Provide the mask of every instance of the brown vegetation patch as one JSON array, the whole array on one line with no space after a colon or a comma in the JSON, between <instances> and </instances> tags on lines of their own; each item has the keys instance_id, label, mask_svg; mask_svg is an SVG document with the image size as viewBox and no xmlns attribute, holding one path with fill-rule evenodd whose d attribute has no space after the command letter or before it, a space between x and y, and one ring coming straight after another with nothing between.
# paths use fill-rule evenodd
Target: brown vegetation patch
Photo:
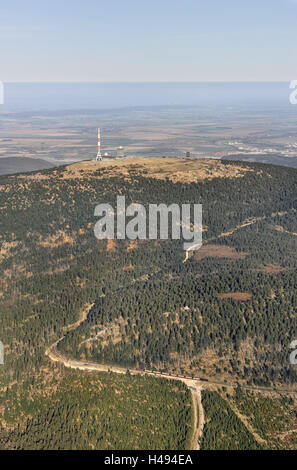
<instances>
[{"instance_id":1,"label":"brown vegetation patch","mask_svg":"<svg viewBox=\"0 0 297 470\"><path fill-rule=\"evenodd\" d=\"M264 266L262 269L263 272L270 274L277 274L283 272L287 270L287 268L282 267L278 265L277 265L269 264L271 265Z\"/></svg>"},{"instance_id":2,"label":"brown vegetation patch","mask_svg":"<svg viewBox=\"0 0 297 470\"><path fill-rule=\"evenodd\" d=\"M123 270L125 271L134 270L135 268L135 266L134 266L130 264L130 265L124 267Z\"/></svg>"},{"instance_id":3,"label":"brown vegetation patch","mask_svg":"<svg viewBox=\"0 0 297 470\"><path fill-rule=\"evenodd\" d=\"M88 349L92 347L91 343L95 341L99 341L102 348L106 347L109 343L115 345L122 341L124 337L125 333L125 327L129 321L120 317L112 322L105 326L101 324L94 325L91 329L90 335L91 336L87 338L83 337L82 340L78 346L79 349L81 349L82 345L86 345Z\"/></svg>"},{"instance_id":4,"label":"brown vegetation patch","mask_svg":"<svg viewBox=\"0 0 297 470\"><path fill-rule=\"evenodd\" d=\"M40 246L54 248L54 247L58 247L65 244L69 244L73 246L75 243L75 241L73 237L62 230L58 230L55 234L51 235L44 239L42 239L41 235L38 243Z\"/></svg>"},{"instance_id":5,"label":"brown vegetation patch","mask_svg":"<svg viewBox=\"0 0 297 470\"><path fill-rule=\"evenodd\" d=\"M295 236L297 236L297 233L295 232L291 232L287 230L284 227L277 225L275 227L276 232L277 231L283 233L289 234Z\"/></svg>"},{"instance_id":6,"label":"brown vegetation patch","mask_svg":"<svg viewBox=\"0 0 297 470\"><path fill-rule=\"evenodd\" d=\"M129 252L137 248L138 246L138 240L130 240L129 245L126 250L128 252Z\"/></svg>"},{"instance_id":7,"label":"brown vegetation patch","mask_svg":"<svg viewBox=\"0 0 297 470\"><path fill-rule=\"evenodd\" d=\"M229 258L235 260L242 260L249 254L245 252L237 252L234 248L224 245L220 245L208 244L210 245L205 245L200 248L195 255L195 259L198 261L208 257L215 258Z\"/></svg>"},{"instance_id":8,"label":"brown vegetation patch","mask_svg":"<svg viewBox=\"0 0 297 470\"><path fill-rule=\"evenodd\" d=\"M231 293L231 292L229 293L219 293L218 296L221 299L230 299L237 300L245 302L251 299L254 296L250 293L246 292L235 292Z\"/></svg>"},{"instance_id":9,"label":"brown vegetation patch","mask_svg":"<svg viewBox=\"0 0 297 470\"><path fill-rule=\"evenodd\" d=\"M227 164L223 163L219 160L205 159L191 159L171 158L167 157L143 158L125 158L121 160L113 160L107 159L102 162L90 161L84 161L67 166L63 177L67 179L76 178L84 178L89 175L95 176L98 169L97 177L116 176L123 176L127 178L131 177L130 171L146 177L152 177L158 179L164 180L168 179L174 182L190 183L207 179L220 178L235 178L244 176L247 172L256 171L250 168L240 166L240 164ZM102 172L99 170L106 170Z\"/></svg>"},{"instance_id":10,"label":"brown vegetation patch","mask_svg":"<svg viewBox=\"0 0 297 470\"><path fill-rule=\"evenodd\" d=\"M3 243L2 241L0 252L0 262L5 258L11 255L11 251L12 249L17 247L17 246L21 245L21 242L16 241L8 242L9 241L4 241Z\"/></svg>"},{"instance_id":11,"label":"brown vegetation patch","mask_svg":"<svg viewBox=\"0 0 297 470\"><path fill-rule=\"evenodd\" d=\"M114 240L112 239L108 239L107 244L107 251L114 251L116 247L116 244Z\"/></svg>"}]
</instances>

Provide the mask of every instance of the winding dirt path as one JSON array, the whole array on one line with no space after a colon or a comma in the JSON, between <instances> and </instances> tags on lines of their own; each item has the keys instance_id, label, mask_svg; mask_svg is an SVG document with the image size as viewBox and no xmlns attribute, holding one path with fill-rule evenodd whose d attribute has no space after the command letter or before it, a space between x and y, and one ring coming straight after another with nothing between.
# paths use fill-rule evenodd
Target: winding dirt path
<instances>
[{"instance_id":1,"label":"winding dirt path","mask_svg":"<svg viewBox=\"0 0 297 470\"><path fill-rule=\"evenodd\" d=\"M194 429L193 433L191 449L194 450L200 450L200 445L203 433L204 424L205 420L204 416L204 412L202 404L201 388L196 384L195 388L194 386L189 386L192 394L193 405L194 415Z\"/></svg>"},{"instance_id":2,"label":"winding dirt path","mask_svg":"<svg viewBox=\"0 0 297 470\"><path fill-rule=\"evenodd\" d=\"M205 420L201 394L202 389L213 385L226 387L237 388L237 384L228 383L206 379L202 383L198 378L193 379L162 373L162 374L151 371L142 371L134 369L129 369L130 375L144 375L148 374L160 378L180 381L186 384L191 391L194 411L194 425L191 450L200 450L200 444L202 437ZM46 349L45 354L51 361L60 363L69 368L87 371L108 372L108 371L120 374L127 374L127 369L119 366L94 363L68 358L58 351L57 347L58 343L64 339L65 334L77 328L81 323L85 321L91 308L95 304L88 304L79 312L79 319L74 323L64 328L64 336L56 341ZM297 391L291 390L284 390L272 388L263 388L247 386L242 385L240 388L246 390L263 393L272 392L277 392L291 396L297 395ZM238 411L234 406L233 410L253 435L258 442L262 443L266 442L261 437L257 435L245 418Z\"/></svg>"},{"instance_id":3,"label":"winding dirt path","mask_svg":"<svg viewBox=\"0 0 297 470\"><path fill-rule=\"evenodd\" d=\"M199 417L198 432L198 436L197 443L198 447L197 450L200 450L200 444L202 439L204 426L205 422L205 418L204 411L202 403L202 397L201 390L203 389L197 389L198 403Z\"/></svg>"},{"instance_id":4,"label":"winding dirt path","mask_svg":"<svg viewBox=\"0 0 297 470\"><path fill-rule=\"evenodd\" d=\"M75 369L91 371L104 372L109 371L120 374L126 374L128 369L121 367L112 365L112 366L101 364L81 361L68 358L59 352L57 348L58 343L63 340L64 336L56 341L46 349L45 354L50 360L63 364L65 367ZM162 374L161 378L173 379L181 381L187 385L191 391L194 411L194 418L193 433L191 449L194 450L199 450L200 446L199 441L201 440L204 423L204 414L201 399L201 390L198 386L196 380L187 379L185 378ZM91 308L95 304L87 304L81 311L79 315L79 319L74 323L64 328L65 334L77 328L81 323L85 321ZM144 375L144 371L139 371L135 369L129 370L131 375ZM150 375L157 377L161 375L150 371Z\"/></svg>"}]
</instances>

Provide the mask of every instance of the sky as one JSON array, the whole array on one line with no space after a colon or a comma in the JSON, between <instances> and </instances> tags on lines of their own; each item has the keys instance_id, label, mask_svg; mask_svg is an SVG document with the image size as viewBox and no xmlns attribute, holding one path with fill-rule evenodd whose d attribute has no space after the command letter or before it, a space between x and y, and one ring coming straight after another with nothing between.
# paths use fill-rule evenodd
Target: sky
<instances>
[{"instance_id":1,"label":"sky","mask_svg":"<svg viewBox=\"0 0 297 470\"><path fill-rule=\"evenodd\" d=\"M297 42L297 0L93 0L14 0L1 0L0 21L0 80L4 82L130 82L263 81L289 81L297 78L296 46Z\"/></svg>"}]
</instances>

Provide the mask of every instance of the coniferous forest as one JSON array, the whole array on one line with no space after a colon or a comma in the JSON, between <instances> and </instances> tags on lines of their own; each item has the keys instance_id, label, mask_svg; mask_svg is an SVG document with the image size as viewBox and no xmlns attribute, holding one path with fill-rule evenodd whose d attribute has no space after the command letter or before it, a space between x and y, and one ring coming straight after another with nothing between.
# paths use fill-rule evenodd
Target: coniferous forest
<instances>
[{"instance_id":1,"label":"coniferous forest","mask_svg":"<svg viewBox=\"0 0 297 470\"><path fill-rule=\"evenodd\" d=\"M297 170L269 165L239 162L243 173L236 177L217 177L190 182L154 178L131 166L128 175L109 175L106 168L79 172L74 177L63 167L25 174L0 177L0 284L0 339L5 347L5 363L0 368L0 447L8 449L189 449L193 428L193 411L190 391L183 383L154 377L75 371L53 362L45 354L48 347L61 338L57 347L60 354L83 361L181 374L244 387L266 387L281 391L296 389L297 367L289 363L290 343L297 338L297 280L296 273L297 223ZM97 240L94 235L94 207L101 202L116 206L117 195L126 195L126 203L159 204L203 204L203 246L183 263L185 256L182 240ZM221 389L216 392L204 390L202 400L208 420L200 448L269 448L273 427L272 420L261 425L259 401L264 399L269 417L276 416L275 400L284 400L283 396L255 399L251 392L238 391L228 396ZM260 436L258 440L242 423L234 411L234 406L247 416ZM69 330L87 305L91 306L83 322ZM284 449L296 446L294 435L284 442ZM225 161L217 164L231 167L239 163ZM291 412L296 414L297 406L292 397Z\"/></svg>"}]
</instances>

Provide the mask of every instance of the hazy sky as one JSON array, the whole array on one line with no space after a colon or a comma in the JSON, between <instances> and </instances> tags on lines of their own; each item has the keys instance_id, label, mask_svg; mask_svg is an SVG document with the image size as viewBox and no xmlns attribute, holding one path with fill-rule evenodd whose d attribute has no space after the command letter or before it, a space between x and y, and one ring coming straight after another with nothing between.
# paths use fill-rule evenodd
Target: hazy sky
<instances>
[{"instance_id":1,"label":"hazy sky","mask_svg":"<svg viewBox=\"0 0 297 470\"><path fill-rule=\"evenodd\" d=\"M2 0L0 18L0 58L1 69L0 80L5 81L206 81L286 81L297 79L296 47L297 43L297 0L79 0Z\"/></svg>"}]
</instances>

